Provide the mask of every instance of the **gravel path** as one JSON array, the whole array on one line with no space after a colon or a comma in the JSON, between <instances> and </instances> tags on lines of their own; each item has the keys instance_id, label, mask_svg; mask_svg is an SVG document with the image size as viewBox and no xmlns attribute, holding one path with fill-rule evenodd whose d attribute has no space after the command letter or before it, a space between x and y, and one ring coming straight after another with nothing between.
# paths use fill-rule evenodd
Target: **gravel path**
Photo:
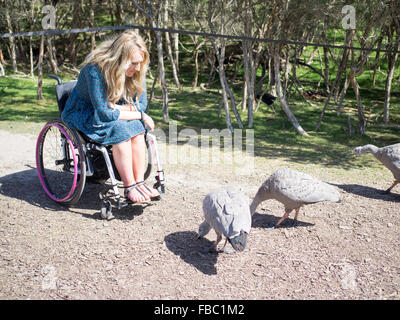
<instances>
[{"instance_id":1,"label":"gravel path","mask_svg":"<svg viewBox=\"0 0 400 320\"><path fill-rule=\"evenodd\" d=\"M167 192L161 201L147 206L138 205L113 211L115 218L109 221L102 220L99 213L98 186L88 184L77 206L69 209L53 203L44 195L36 175L34 153L36 136L0 131L0 232L0 299L400 299L400 188L396 187L391 195L379 195L377 191L388 187L392 181L391 173L381 167L354 169L326 168L311 164L292 163L283 159L254 158L254 170L238 175L234 165L165 165ZM276 169L283 166L291 167L308 173L337 185L342 197L342 203L320 203L301 208L298 227L290 227L291 218L280 229L268 230L267 226L275 223L283 214L283 205L273 200L261 203L255 215L245 252L230 254L207 253L205 249L215 240L215 233L211 232L202 240L196 239L197 229L202 220L201 203L206 193L217 186L238 185L251 198L261 183ZM172 151L184 152L192 150L186 144Z\"/></svg>"}]
</instances>

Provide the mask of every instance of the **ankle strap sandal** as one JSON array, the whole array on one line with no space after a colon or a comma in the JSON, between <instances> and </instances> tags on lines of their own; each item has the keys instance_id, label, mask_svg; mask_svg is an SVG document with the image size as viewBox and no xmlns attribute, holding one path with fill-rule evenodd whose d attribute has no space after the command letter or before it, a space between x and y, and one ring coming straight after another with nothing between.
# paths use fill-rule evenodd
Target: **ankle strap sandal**
<instances>
[{"instance_id":1,"label":"ankle strap sandal","mask_svg":"<svg viewBox=\"0 0 400 320\"><path fill-rule=\"evenodd\" d=\"M144 187L144 188L148 194L146 195L151 198L149 199L152 201L156 201L161 200L161 195L159 194L155 196L150 196L150 193L151 195L153 191L146 185L144 181L139 181L141 182L137 182L136 185L139 191L144 192L138 187Z\"/></svg>"},{"instance_id":2,"label":"ankle strap sandal","mask_svg":"<svg viewBox=\"0 0 400 320\"><path fill-rule=\"evenodd\" d=\"M122 188L126 189L124 191L124 197L128 199L130 202L135 203L141 203L146 202L149 200L149 196L147 195L141 190L139 189L137 184L133 184L129 186L125 186ZM130 192L134 189L139 192L139 194L146 200L142 201L132 201L129 197L129 192Z\"/></svg>"}]
</instances>

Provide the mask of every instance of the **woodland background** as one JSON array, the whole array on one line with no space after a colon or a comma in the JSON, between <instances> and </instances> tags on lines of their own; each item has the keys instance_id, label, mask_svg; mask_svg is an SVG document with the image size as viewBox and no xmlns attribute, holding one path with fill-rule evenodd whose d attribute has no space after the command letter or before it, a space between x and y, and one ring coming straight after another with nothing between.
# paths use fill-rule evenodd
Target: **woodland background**
<instances>
[{"instance_id":1,"label":"woodland background","mask_svg":"<svg viewBox=\"0 0 400 320\"><path fill-rule=\"evenodd\" d=\"M272 1L240 0L221 1L157 0L152 1L136 0L45 1L33 0L0 0L0 30L2 34L43 30L43 6L52 5L56 10L55 28L63 30L79 28L132 25L217 34L212 36L148 30L139 31L146 39L151 55L151 65L148 82L151 112L162 128L172 119L180 126L199 128L204 127L255 129L255 136L262 141L276 140L293 144L313 142L322 146L334 141L349 145L365 142L384 144L398 142L400 119L400 74L399 70L400 22L400 4L398 0L373 1L352 1L276 0ZM58 113L54 96L54 80L48 80L48 74L57 74L64 80L75 79L84 58L99 42L119 32L83 32L67 34L0 38L0 121L20 120L38 122L47 120ZM355 8L355 29L344 28L343 22L346 17L342 10L347 4ZM253 40L228 39L217 35L243 36ZM267 105L269 94L277 98L276 102Z\"/></svg>"}]
</instances>

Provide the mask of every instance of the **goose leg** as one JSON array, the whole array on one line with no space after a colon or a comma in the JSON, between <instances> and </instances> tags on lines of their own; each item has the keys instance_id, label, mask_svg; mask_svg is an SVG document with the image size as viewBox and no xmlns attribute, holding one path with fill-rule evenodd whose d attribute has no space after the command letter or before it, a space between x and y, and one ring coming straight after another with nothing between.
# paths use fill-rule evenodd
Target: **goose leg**
<instances>
[{"instance_id":1,"label":"goose leg","mask_svg":"<svg viewBox=\"0 0 400 320\"><path fill-rule=\"evenodd\" d=\"M228 238L226 238L225 241L224 245L222 249L219 251L227 254L231 254L235 252L229 247L226 247L227 241L228 243Z\"/></svg>"},{"instance_id":2,"label":"goose leg","mask_svg":"<svg viewBox=\"0 0 400 320\"><path fill-rule=\"evenodd\" d=\"M281 219L276 223L275 228L279 226L289 215L292 210L293 209L287 209L286 208L285 213Z\"/></svg>"},{"instance_id":3,"label":"goose leg","mask_svg":"<svg viewBox=\"0 0 400 320\"><path fill-rule=\"evenodd\" d=\"M215 242L213 244L212 249L215 251L217 251L217 247L219 243L222 239L222 235L221 234L217 234L217 238Z\"/></svg>"},{"instance_id":4,"label":"goose leg","mask_svg":"<svg viewBox=\"0 0 400 320\"><path fill-rule=\"evenodd\" d=\"M224 245L222 249L223 250L225 248L228 241L228 237L227 239L226 237Z\"/></svg>"},{"instance_id":5,"label":"goose leg","mask_svg":"<svg viewBox=\"0 0 400 320\"><path fill-rule=\"evenodd\" d=\"M293 223L293 227L296 227L297 225L297 220L300 208L296 208L298 209L295 209L295 214Z\"/></svg>"},{"instance_id":6,"label":"goose leg","mask_svg":"<svg viewBox=\"0 0 400 320\"><path fill-rule=\"evenodd\" d=\"M386 190L385 189L384 194L389 194L391 191L399 182L398 180L395 180L393 184Z\"/></svg>"}]
</instances>

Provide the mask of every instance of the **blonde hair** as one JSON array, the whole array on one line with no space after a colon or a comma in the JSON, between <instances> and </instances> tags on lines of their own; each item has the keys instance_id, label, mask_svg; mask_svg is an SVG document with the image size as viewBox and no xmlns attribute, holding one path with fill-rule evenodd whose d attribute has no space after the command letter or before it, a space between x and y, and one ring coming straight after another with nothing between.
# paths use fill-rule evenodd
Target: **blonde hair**
<instances>
[{"instance_id":1,"label":"blonde hair","mask_svg":"<svg viewBox=\"0 0 400 320\"><path fill-rule=\"evenodd\" d=\"M132 30L128 30L109 40L103 42L87 56L82 65L83 66L93 63L99 65L103 73L107 90L107 97L110 102L115 103L122 98L131 104L133 95L137 92L138 98L144 89L143 86L149 62L149 55L144 41L138 33ZM131 64L131 54L138 49L143 55L143 61L140 66L140 71L134 73L133 77L126 77L125 73L127 69L127 65Z\"/></svg>"}]
</instances>

